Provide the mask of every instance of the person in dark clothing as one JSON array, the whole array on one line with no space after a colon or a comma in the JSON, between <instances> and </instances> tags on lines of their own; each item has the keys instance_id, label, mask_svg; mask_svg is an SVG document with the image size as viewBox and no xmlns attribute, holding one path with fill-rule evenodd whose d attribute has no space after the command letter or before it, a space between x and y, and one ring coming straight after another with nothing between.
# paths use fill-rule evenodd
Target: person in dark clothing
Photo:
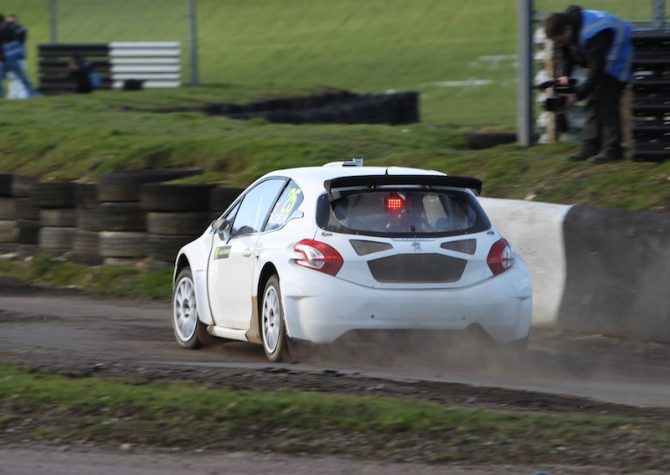
<instances>
[{"instance_id":1,"label":"person in dark clothing","mask_svg":"<svg viewBox=\"0 0 670 475\"><path fill-rule=\"evenodd\" d=\"M91 93L93 88L91 81L92 65L89 60L84 59L80 54L75 54L68 59L68 78L74 81L74 92L79 93Z\"/></svg>"},{"instance_id":2,"label":"person in dark clothing","mask_svg":"<svg viewBox=\"0 0 670 475\"><path fill-rule=\"evenodd\" d=\"M566 109L570 108L578 101L586 99L586 120L581 134L582 144L580 151L567 159L576 161L590 159L594 164L623 159L620 104L622 94L632 75L631 65L632 59L632 25L606 12L588 10L572 5L563 13L552 13L545 19L545 31L548 37L555 42L555 61L559 75L558 84L567 85L574 65L578 64L589 69L586 80L578 86L576 93L566 96Z\"/></svg>"}]
</instances>

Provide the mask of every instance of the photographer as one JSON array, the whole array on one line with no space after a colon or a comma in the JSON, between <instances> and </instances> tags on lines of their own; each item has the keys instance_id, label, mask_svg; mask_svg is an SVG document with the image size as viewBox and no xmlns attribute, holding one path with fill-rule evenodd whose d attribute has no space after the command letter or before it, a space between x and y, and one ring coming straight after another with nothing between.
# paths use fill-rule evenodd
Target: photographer
<instances>
[{"instance_id":1,"label":"photographer","mask_svg":"<svg viewBox=\"0 0 670 475\"><path fill-rule=\"evenodd\" d=\"M556 43L555 60L559 74L558 85L567 85L574 63L588 68L588 77L577 89L576 93L566 96L566 110L573 106L578 100L587 99L586 110L586 119L581 137L582 143L581 150L567 159L576 161L589 159L595 163L604 163L622 159L620 105L620 101L624 88L631 78L632 44L632 26L620 19L606 12L588 10L572 5L563 13L552 13L545 19L545 30L548 37Z\"/></svg>"}]
</instances>

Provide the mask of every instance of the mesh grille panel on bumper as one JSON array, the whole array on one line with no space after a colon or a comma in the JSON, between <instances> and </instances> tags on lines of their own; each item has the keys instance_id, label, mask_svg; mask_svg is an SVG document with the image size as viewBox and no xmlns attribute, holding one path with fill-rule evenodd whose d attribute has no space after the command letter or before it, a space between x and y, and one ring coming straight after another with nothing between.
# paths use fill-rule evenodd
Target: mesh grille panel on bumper
<instances>
[{"instance_id":1,"label":"mesh grille panel on bumper","mask_svg":"<svg viewBox=\"0 0 670 475\"><path fill-rule=\"evenodd\" d=\"M456 258L439 254L402 254L369 261L368 265L375 280L384 283L444 283L458 281L461 277L468 261Z\"/></svg>"}]
</instances>

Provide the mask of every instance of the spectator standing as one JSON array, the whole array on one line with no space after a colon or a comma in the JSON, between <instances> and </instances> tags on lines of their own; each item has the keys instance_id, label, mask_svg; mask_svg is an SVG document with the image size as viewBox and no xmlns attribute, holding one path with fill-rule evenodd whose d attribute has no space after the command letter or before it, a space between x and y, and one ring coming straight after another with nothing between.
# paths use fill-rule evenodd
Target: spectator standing
<instances>
[{"instance_id":1,"label":"spectator standing","mask_svg":"<svg viewBox=\"0 0 670 475\"><path fill-rule=\"evenodd\" d=\"M21 62L25 59L25 52L23 47L17 39L15 25L7 22L2 14L0 14L0 77L4 79L9 73L13 73L21 83L25 89L28 97L34 97L36 93L25 72ZM0 97L3 97L4 93L2 86L0 89Z\"/></svg>"},{"instance_id":2,"label":"spectator standing","mask_svg":"<svg viewBox=\"0 0 670 475\"><path fill-rule=\"evenodd\" d=\"M622 94L632 75L631 65L633 48L632 43L632 25L609 13L595 10L586 10L573 4L563 13L551 13L545 20L546 35L556 43L555 58L559 73L558 83L567 86L574 63L588 68L587 78L578 88L575 94L567 95L566 110L580 100L587 99L585 124L581 136L582 143L580 151L567 159L577 161L590 159L593 163L604 163L623 159L620 103Z\"/></svg>"},{"instance_id":3,"label":"spectator standing","mask_svg":"<svg viewBox=\"0 0 670 475\"><path fill-rule=\"evenodd\" d=\"M18 41L23 51L22 57L20 60L20 65L25 72L26 70L26 66L25 62L26 58L26 49L27 29L18 23L18 17L14 14L7 15L6 20L9 25L14 28L15 41ZM8 99L24 99L28 98L28 92L16 75L12 72L7 74L8 84Z\"/></svg>"},{"instance_id":4,"label":"spectator standing","mask_svg":"<svg viewBox=\"0 0 670 475\"><path fill-rule=\"evenodd\" d=\"M93 85L91 80L91 76L93 72L93 68L92 63L78 54L73 54L68 61L68 78L74 81L74 92L79 93L91 93L93 89Z\"/></svg>"}]
</instances>

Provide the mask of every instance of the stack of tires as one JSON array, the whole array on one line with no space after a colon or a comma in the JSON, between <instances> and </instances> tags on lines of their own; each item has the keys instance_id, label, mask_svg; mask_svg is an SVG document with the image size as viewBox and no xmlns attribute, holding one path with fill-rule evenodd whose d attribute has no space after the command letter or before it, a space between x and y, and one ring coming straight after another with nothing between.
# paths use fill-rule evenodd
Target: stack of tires
<instances>
[{"instance_id":1,"label":"stack of tires","mask_svg":"<svg viewBox=\"0 0 670 475\"><path fill-rule=\"evenodd\" d=\"M9 174L0 174L0 251L14 253L23 256L37 254L40 224L40 212L31 199L32 191L32 185L38 181L35 177Z\"/></svg>"},{"instance_id":2,"label":"stack of tires","mask_svg":"<svg viewBox=\"0 0 670 475\"><path fill-rule=\"evenodd\" d=\"M75 183L67 182L37 182L32 187L32 203L39 209L40 221L39 237L38 241L40 253L55 257L65 255L71 250L76 230L76 214L74 206L74 195Z\"/></svg>"},{"instance_id":3,"label":"stack of tires","mask_svg":"<svg viewBox=\"0 0 670 475\"><path fill-rule=\"evenodd\" d=\"M210 211L219 216L225 211L244 190L240 188L236 188L216 187L211 190L210 195Z\"/></svg>"},{"instance_id":4,"label":"stack of tires","mask_svg":"<svg viewBox=\"0 0 670 475\"><path fill-rule=\"evenodd\" d=\"M141 208L140 199L142 185L170 180L201 173L201 169L195 168L185 169L144 170L113 172L102 175L98 187L98 192L100 203L98 208L99 240L99 253L106 265L137 265L149 255L150 245L147 241L145 211Z\"/></svg>"},{"instance_id":5,"label":"stack of tires","mask_svg":"<svg viewBox=\"0 0 670 475\"><path fill-rule=\"evenodd\" d=\"M147 251L150 267L157 268L172 266L180 248L202 234L206 228L216 217L210 210L209 197L214 185L186 185L157 183L143 185L141 193L141 205L146 214L146 219L148 235L147 242Z\"/></svg>"},{"instance_id":6,"label":"stack of tires","mask_svg":"<svg viewBox=\"0 0 670 475\"><path fill-rule=\"evenodd\" d=\"M75 183L75 195L74 199L76 211L76 220L77 228L75 232L72 249L67 258L74 262L90 265L96 265L102 263L102 259L99 254L99 227L97 211L99 203L98 199L97 184Z\"/></svg>"}]
</instances>

